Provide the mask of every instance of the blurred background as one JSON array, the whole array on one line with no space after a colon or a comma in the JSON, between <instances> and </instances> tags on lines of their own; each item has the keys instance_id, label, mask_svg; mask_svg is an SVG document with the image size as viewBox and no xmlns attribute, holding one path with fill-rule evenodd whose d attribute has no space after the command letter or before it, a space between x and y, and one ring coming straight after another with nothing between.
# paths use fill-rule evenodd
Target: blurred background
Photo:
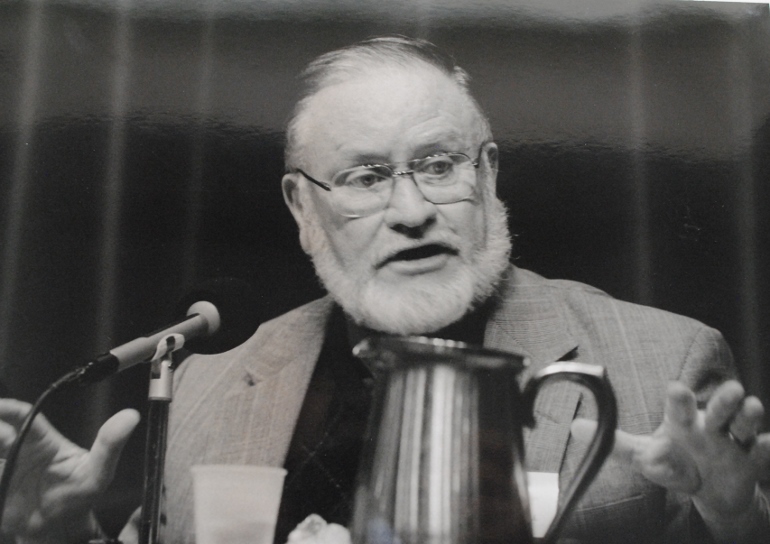
<instances>
[{"instance_id":1,"label":"blurred background","mask_svg":"<svg viewBox=\"0 0 770 544\"><path fill-rule=\"evenodd\" d=\"M4 394L31 401L53 380L94 355L165 324L177 300L198 281L230 275L253 283L265 320L322 294L281 197L283 126L293 104L295 75L315 55L372 35L398 33L430 39L453 54L473 77L473 89L490 118L502 155L498 192L510 207L516 263L546 276L586 281L618 297L691 316L721 330L732 346L746 387L770 406L770 215L770 20L768 4L621 0L197 0L0 0L0 383ZM101 423L115 411L129 405L145 411L148 369L140 365L103 383L60 393L45 413L69 438L88 447ZM108 529L116 532L141 499L143 428L132 439L116 480L99 513Z\"/></svg>"}]
</instances>

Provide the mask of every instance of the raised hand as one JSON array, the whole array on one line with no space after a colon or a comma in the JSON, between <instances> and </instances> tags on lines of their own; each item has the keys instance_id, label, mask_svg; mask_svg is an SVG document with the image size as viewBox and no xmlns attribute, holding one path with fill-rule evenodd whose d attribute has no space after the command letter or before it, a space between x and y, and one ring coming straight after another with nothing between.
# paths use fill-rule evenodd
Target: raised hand
<instances>
[{"instance_id":1,"label":"raised hand","mask_svg":"<svg viewBox=\"0 0 770 544\"><path fill-rule=\"evenodd\" d=\"M737 381L728 381L717 389L703 410L697 410L695 395L683 384L676 382L669 384L663 423L651 435L634 435L618 430L613 455L627 463L651 481L670 490L688 493L706 521L727 525L751 512L758 493L758 481L770 468L770 433L758 434L764 415L763 405L756 397L747 397L742 386ZM579 419L572 423L572 434L579 440L589 440L595 428L594 422Z\"/></svg>"},{"instance_id":2,"label":"raised hand","mask_svg":"<svg viewBox=\"0 0 770 544\"><path fill-rule=\"evenodd\" d=\"M72 541L88 531L89 513L95 499L111 482L121 451L139 420L138 412L128 409L117 413L102 426L90 451L83 449L65 438L41 415L37 416L21 450L11 484L2 521L2 533L15 535L26 541L63 542ZM17 430L31 407L26 403L11 399L0 399L0 454L6 455L16 437Z\"/></svg>"}]
</instances>

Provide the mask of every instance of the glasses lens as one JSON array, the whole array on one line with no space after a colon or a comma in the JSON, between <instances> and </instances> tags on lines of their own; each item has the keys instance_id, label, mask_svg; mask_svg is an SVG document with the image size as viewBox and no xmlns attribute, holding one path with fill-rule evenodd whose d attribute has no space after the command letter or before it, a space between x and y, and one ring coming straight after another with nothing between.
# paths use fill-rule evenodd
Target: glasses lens
<instances>
[{"instance_id":1,"label":"glasses lens","mask_svg":"<svg viewBox=\"0 0 770 544\"><path fill-rule=\"evenodd\" d=\"M420 161L414 165L415 179L426 199L437 204L443 204L457 202L469 198L473 194L475 187L475 169L469 157L463 154L455 153L429 157Z\"/></svg>"},{"instance_id":2,"label":"glasses lens","mask_svg":"<svg viewBox=\"0 0 770 544\"><path fill-rule=\"evenodd\" d=\"M393 182L392 171L386 166L357 167L341 171L334 177L332 195L337 211L343 215L353 217L367 215L378 211L386 206L389 199Z\"/></svg>"},{"instance_id":3,"label":"glasses lens","mask_svg":"<svg viewBox=\"0 0 770 544\"><path fill-rule=\"evenodd\" d=\"M370 167L359 167L343 170L336 175L333 180L333 186L352 191L361 191L374 192L386 190L392 176L391 170L385 166L372 166Z\"/></svg>"},{"instance_id":4,"label":"glasses lens","mask_svg":"<svg viewBox=\"0 0 770 544\"><path fill-rule=\"evenodd\" d=\"M414 164L414 171L420 182L436 184L452 184L457 178L457 168L461 163L464 158L467 163L467 158L463 155L441 155L424 159Z\"/></svg>"}]
</instances>

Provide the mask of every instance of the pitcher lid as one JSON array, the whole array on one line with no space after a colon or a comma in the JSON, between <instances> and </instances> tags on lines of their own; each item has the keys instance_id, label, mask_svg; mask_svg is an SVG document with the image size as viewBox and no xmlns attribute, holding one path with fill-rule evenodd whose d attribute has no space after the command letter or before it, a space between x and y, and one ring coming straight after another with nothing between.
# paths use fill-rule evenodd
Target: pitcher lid
<instances>
[{"instance_id":1,"label":"pitcher lid","mask_svg":"<svg viewBox=\"0 0 770 544\"><path fill-rule=\"evenodd\" d=\"M528 360L518 354L486 348L452 340L419 336L385 336L375 335L367 338L357 344L353 349L353 353L357 358L374 359L389 366L402 364L409 365L417 363L451 362L475 368L485 368L492 369L507 368L519 371L528 366Z\"/></svg>"}]
</instances>

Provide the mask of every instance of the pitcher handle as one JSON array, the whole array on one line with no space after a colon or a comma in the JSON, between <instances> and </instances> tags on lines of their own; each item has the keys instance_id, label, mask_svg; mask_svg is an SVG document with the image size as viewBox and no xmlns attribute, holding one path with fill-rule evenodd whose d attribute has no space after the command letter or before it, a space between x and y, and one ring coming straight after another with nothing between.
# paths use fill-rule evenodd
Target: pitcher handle
<instances>
[{"instance_id":1,"label":"pitcher handle","mask_svg":"<svg viewBox=\"0 0 770 544\"><path fill-rule=\"evenodd\" d=\"M524 405L529 407L529 425L534 426L534 401L542 385L547 381L569 380L587 387L595 398L598 409L598 423L596 432L587 451L578 468L565 494L562 503L542 540L542 544L551 544L556 542L556 536L560 531L569 513L595 477L613 447L617 422L617 406L616 399L605 369L601 366L575 362L560 362L549 365L528 381L523 391Z\"/></svg>"}]
</instances>

